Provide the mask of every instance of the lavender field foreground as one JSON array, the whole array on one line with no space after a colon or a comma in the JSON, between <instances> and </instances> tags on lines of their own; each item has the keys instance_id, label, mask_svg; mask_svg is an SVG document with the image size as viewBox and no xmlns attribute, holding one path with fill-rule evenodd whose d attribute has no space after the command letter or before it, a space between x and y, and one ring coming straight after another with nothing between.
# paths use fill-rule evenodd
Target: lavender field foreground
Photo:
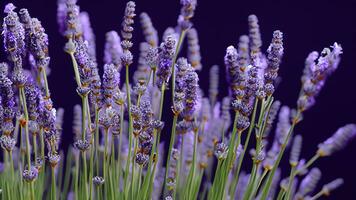
<instances>
[{"instance_id":1,"label":"lavender field foreground","mask_svg":"<svg viewBox=\"0 0 356 200\"><path fill-rule=\"evenodd\" d=\"M341 150L356 136L356 124L346 124L336 130L330 130L328 138L315 145L315 155L305 160L302 155L303 137L293 130L303 124L303 117L315 104L317 98L329 77L337 70L343 51L340 43L329 44L319 52L313 51L306 58L299 94L294 107L289 107L274 98L274 93L281 81L278 72L283 62L284 47L283 30L276 30L269 35L271 41L267 49L262 49L262 42L257 15L248 15L248 34L240 36L237 44L226 47L224 66L211 65L209 77L197 75L203 68L198 36L198 28L192 24L197 4L196 0L180 0L181 7L176 26L167 28L161 40L153 24L160 22L151 21L148 13L136 13L136 3L131 1L127 2L119 33L115 31L106 32L104 52L104 66L99 66L94 31L91 26L88 13L82 11L75 0L59 0L57 10L58 30L67 42L63 46L64 52L72 63L73 73L63 77L63 82L74 77L78 87L62 89L76 91L78 95L66 99L80 99L82 104L74 106L72 134L62 132L64 109L56 107L50 95L57 92L48 85L51 63L48 49L51 42L40 20L31 15L31 10L16 7L10 3L5 6L2 30L3 48L8 60L0 62L0 112L2 156L0 166L0 199L150 199L209 199L314 200L330 195L344 183L343 179L336 177L320 186L319 182L322 172L315 166L319 160L328 157ZM140 23L145 41L137 45L133 36L134 23ZM69 149L61 148L63 134L71 134L75 141ZM198 79L209 80L208 93L204 93ZM133 45L139 46L140 55L132 55ZM219 99L220 90L228 90L228 96ZM218 86L222 79L228 83L228 88ZM281 166L283 160L289 161L289 167ZM162 139L163 135L168 135L169 140ZM226 71L226 77L218 76ZM136 71L130 75L131 67Z\"/></svg>"}]
</instances>

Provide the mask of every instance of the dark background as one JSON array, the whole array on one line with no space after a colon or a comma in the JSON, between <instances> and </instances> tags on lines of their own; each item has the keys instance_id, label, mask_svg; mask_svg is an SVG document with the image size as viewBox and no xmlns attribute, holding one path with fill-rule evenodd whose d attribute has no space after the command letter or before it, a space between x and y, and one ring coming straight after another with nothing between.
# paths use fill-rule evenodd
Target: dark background
<instances>
[{"instance_id":1,"label":"dark background","mask_svg":"<svg viewBox=\"0 0 356 200\"><path fill-rule=\"evenodd\" d=\"M289 1L250 1L224 0L216 1L200 0L194 19L194 25L198 30L204 69L200 73L200 85L207 94L208 80L207 76L211 65L217 64L223 67L223 59L227 45L237 45L239 35L247 33L247 15L256 14L259 18L263 41L264 51L270 42L273 30L280 29L284 34L285 53L280 71L283 80L275 94L276 99L289 106L294 107L300 87L300 79L304 66L304 61L309 52L314 50L321 51L323 47L331 46L334 41L341 43L344 50L339 68L329 80L317 100L317 104L309 111L305 113L305 119L296 129L296 133L304 135L303 157L310 158L316 150L317 144L333 134L337 128L347 123L355 123L356 109L356 70L355 66L356 50L356 3L351 1L300 1L296 4ZM56 107L64 107L66 111L62 145L65 148L72 143L72 136L71 125L73 105L80 102L75 91L75 83L70 58L62 51L65 40L57 31L56 14L56 0L16 0L12 2L19 8L27 7L31 15L40 19L50 38L51 74L48 80L53 99ZM356 199L356 166L355 162L356 140L343 151L336 154L331 157L322 159L317 163L323 173L322 182L326 183L338 177L345 178L345 185L333 193L330 199L342 199L349 200ZM81 10L89 12L96 37L98 59L101 71L104 41L106 32L112 30L119 31L124 8L126 1L121 0L111 1L98 1L80 0ZM144 11L150 15L154 25L161 36L166 27L176 25L176 20L180 9L179 0L136 1L137 7L137 13ZM136 31L134 35L134 55L138 55L138 45L143 39L138 20L135 21ZM220 98L227 94L226 83L221 77ZM163 114L171 116L171 111L167 108ZM1 10L8 1L1 0ZM0 57L4 61L3 48ZM283 165L288 166L286 161Z\"/></svg>"}]
</instances>

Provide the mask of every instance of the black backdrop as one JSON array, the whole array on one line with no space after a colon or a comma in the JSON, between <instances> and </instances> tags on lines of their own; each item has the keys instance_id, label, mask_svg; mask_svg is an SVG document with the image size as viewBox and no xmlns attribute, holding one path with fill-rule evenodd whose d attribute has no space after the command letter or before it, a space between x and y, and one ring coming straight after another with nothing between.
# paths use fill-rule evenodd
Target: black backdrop
<instances>
[{"instance_id":1,"label":"black backdrop","mask_svg":"<svg viewBox=\"0 0 356 200\"><path fill-rule=\"evenodd\" d=\"M317 144L333 134L336 129L344 124L356 122L356 71L355 67L356 49L356 3L351 1L297 1L300 3L292 3L285 1L265 1L261 2L253 1L223 0L217 1L200 0L194 19L194 25L198 30L204 69L200 73L200 86L207 92L209 67L214 64L223 65L223 56L228 45L236 45L240 34L247 34L247 15L256 14L259 19L264 44L262 49L266 49L272 35L273 30L278 29L284 32L285 53L280 73L283 79L275 95L282 103L294 107L300 86L300 78L304 65L304 60L308 53L314 50L321 51L323 47L332 45L334 41L341 43L344 50L339 68L329 80L317 100L317 104L311 110L306 112L304 120L296 129L296 133L304 135L303 157L310 158L316 150ZM66 111L62 147L65 148L72 143L71 123L73 105L79 102L75 90L75 83L70 58L62 51L65 41L57 31L56 14L56 0L14 0L13 3L19 8L25 7L29 9L31 16L39 18L46 30L50 40L51 72L49 79L49 84L56 107L64 107ZM353 142L349 147L331 157L318 161L318 165L323 173L322 182L327 182L337 177L344 177L345 185L334 193L330 199L342 199L349 200L356 199L356 166L355 162L356 142ZM119 30L124 9L125 1L121 0L110 1L106 0L96 1L83 0L79 1L82 10L89 12L96 37L98 61L102 64L103 49L106 31ZM137 13L144 11L150 15L154 24L161 36L166 26L175 26L180 7L178 0L147 0L145 1L137 1ZM138 45L143 39L138 21L136 21L136 31L134 35L134 52L137 56ZM220 97L227 94L224 80L221 80ZM8 1L1 0L1 10ZM3 50L0 54L1 61L5 60ZM164 111L167 116L171 115L169 108ZM163 138L168 139L168 133ZM287 167L287 161L282 164Z\"/></svg>"}]
</instances>

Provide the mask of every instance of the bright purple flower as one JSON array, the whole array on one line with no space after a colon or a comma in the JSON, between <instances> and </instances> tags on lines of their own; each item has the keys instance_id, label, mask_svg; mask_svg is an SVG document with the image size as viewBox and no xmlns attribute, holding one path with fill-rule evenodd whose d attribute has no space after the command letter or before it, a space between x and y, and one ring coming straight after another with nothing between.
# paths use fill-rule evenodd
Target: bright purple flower
<instances>
[{"instance_id":1,"label":"bright purple flower","mask_svg":"<svg viewBox=\"0 0 356 200\"><path fill-rule=\"evenodd\" d=\"M4 18L3 27L3 34L4 38L3 41L5 50L9 55L12 62L14 62L15 66L20 67L22 67L22 59L25 54L25 41L24 43L25 36L25 32L23 27L19 20L19 18L16 12L14 12L15 6L14 8L13 4L8 4L5 8L5 13L8 15Z\"/></svg>"}]
</instances>

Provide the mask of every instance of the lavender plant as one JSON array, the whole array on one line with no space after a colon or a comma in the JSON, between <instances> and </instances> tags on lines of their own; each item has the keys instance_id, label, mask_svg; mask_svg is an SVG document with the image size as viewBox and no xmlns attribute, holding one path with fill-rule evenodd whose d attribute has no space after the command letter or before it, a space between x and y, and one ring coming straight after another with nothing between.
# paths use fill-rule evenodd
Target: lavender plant
<instances>
[{"instance_id":1,"label":"lavender plant","mask_svg":"<svg viewBox=\"0 0 356 200\"><path fill-rule=\"evenodd\" d=\"M319 159L329 156L342 149L356 136L356 124L348 124L338 129L333 136L318 145L314 156L308 160L301 159L302 135L294 135L294 128L301 123L305 112L313 106L328 77L337 69L342 51L338 42L320 52L313 52L307 57L301 83L301 88L295 109L284 105L273 97L278 81L278 74L284 51L283 34L280 30L273 31L271 43L265 53L262 49L262 41L257 17L253 14L248 17L248 35L241 35L237 47L228 46L224 57L229 95L220 100L218 96L219 90L219 71L223 70L217 65L211 66L209 77L210 83L208 96L204 95L199 85L199 72L202 67L198 35L192 21L197 4L196 0L181 0L181 9L176 28L167 28L161 41L148 13L139 14L145 42L141 43L137 67L130 84L130 71L134 58L130 50L134 44L133 32L136 19L135 2L130 1L126 4L121 29L121 37L113 30L106 34L103 70L97 64L95 38L88 13L81 11L75 0L59 0L57 18L60 33L67 39L64 50L72 62L74 75L81 104L74 106L73 134L74 142L72 147L65 151L59 148L61 139L64 109L54 108L47 79L50 74L48 47L48 37L39 20L32 17L27 9L16 10L13 4L6 5L2 34L5 52L9 60L0 63L0 112L1 134L0 141L3 157L0 167L0 199L97 199L186 199L239 199L244 200L259 199L298 200L303 199L314 200L329 194L343 184L341 177L324 185L319 192L315 192L322 172L317 168L309 168ZM289 176L282 179L280 163L284 156L291 145L289 160L290 165ZM252 168L248 171L242 171L246 155L252 155ZM169 133L170 140L166 149L160 136ZM171 129L164 128L165 122L172 115L173 121ZM167 104L165 90L171 90L171 105ZM187 40L187 58L182 55L185 39ZM124 84L119 75L125 69ZM171 114L163 109L166 105L171 107ZM268 140L274 131L273 140ZM275 130L272 126L277 121Z\"/></svg>"}]
</instances>

